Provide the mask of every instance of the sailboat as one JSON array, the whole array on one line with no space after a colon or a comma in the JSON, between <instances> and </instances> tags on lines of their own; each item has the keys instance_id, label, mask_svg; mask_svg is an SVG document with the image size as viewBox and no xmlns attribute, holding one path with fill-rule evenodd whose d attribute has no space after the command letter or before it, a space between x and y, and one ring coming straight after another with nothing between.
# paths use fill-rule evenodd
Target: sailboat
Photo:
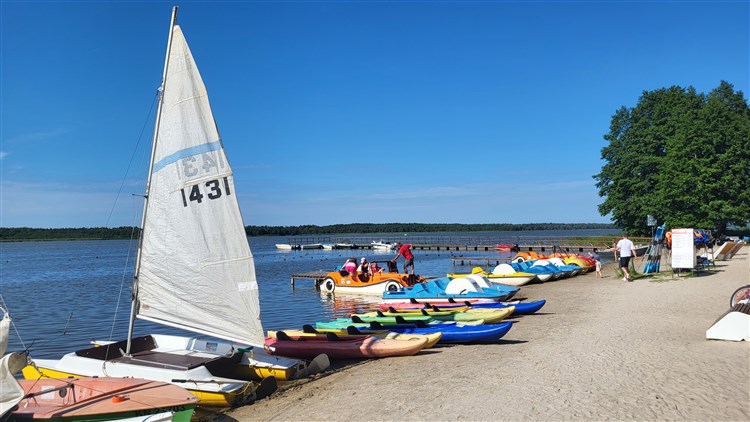
<instances>
[{"instance_id":1,"label":"sailboat","mask_svg":"<svg viewBox=\"0 0 750 422\"><path fill-rule=\"evenodd\" d=\"M65 355L59 360L35 360L36 366L23 368L25 378L84 376L134 377L173 383L187 389L201 400L199 406L226 407L269 394L277 388L274 377L263 378L260 384L236 377L238 367L258 364L269 370L301 370L300 360L271 357L263 351L264 342L254 261L247 239L236 195L233 176L209 103L206 89L180 26L176 24L177 6L172 16L147 180L140 241L135 264L130 321L126 340L101 344ZM224 343L198 341L194 338L155 334L133 338L134 325L136 318L228 341ZM235 344L251 346L252 350L242 351Z\"/></svg>"}]
</instances>

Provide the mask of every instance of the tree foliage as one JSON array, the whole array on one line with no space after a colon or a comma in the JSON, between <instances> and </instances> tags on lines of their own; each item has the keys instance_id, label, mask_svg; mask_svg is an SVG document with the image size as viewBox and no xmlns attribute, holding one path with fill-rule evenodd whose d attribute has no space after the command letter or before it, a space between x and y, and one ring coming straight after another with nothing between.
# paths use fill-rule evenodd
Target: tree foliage
<instances>
[{"instance_id":1,"label":"tree foliage","mask_svg":"<svg viewBox=\"0 0 750 422\"><path fill-rule=\"evenodd\" d=\"M313 225L291 226L246 226L245 230L248 236L262 236L266 235L285 236L311 235L353 234L414 233L437 232L480 232L503 231L560 230L612 229L612 224L590 223L539 223L517 224L441 224L395 223L385 224L353 223L321 226ZM57 228L53 229L37 228L0 228L0 241L66 240L108 240L138 238L139 229L132 227L100 228Z\"/></svg>"},{"instance_id":2,"label":"tree foliage","mask_svg":"<svg viewBox=\"0 0 750 422\"><path fill-rule=\"evenodd\" d=\"M602 159L606 162L599 174L593 176L600 196L605 198L598 208L601 215L611 214L616 226L640 234L650 233L645 216L652 215L669 227L689 227L725 230L729 223L744 225L750 218L750 108L741 91L735 92L732 84L722 81L719 86L708 94L698 94L693 87L684 88L676 86L643 93L635 108L621 107L612 117L609 133L603 137L610 143L601 150Z\"/></svg>"}]
</instances>

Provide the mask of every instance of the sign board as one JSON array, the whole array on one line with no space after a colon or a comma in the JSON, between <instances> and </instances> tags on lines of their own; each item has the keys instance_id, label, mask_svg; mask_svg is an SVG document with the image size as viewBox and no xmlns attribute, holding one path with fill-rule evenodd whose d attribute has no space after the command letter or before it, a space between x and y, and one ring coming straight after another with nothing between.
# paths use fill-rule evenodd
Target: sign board
<instances>
[{"instance_id":1,"label":"sign board","mask_svg":"<svg viewBox=\"0 0 750 422\"><path fill-rule=\"evenodd\" d=\"M688 229L672 229L672 255L671 264L672 268L682 268L691 269L695 268L697 263L696 252L694 241L694 233L692 228Z\"/></svg>"},{"instance_id":2,"label":"sign board","mask_svg":"<svg viewBox=\"0 0 750 422\"><path fill-rule=\"evenodd\" d=\"M656 226L657 224L657 222L655 218L651 215L647 215L647 226Z\"/></svg>"}]
</instances>

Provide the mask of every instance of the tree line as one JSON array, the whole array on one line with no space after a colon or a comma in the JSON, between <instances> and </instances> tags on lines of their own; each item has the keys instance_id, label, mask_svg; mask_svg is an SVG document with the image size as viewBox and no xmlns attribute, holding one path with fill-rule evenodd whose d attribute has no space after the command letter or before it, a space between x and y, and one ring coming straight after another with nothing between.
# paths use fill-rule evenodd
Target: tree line
<instances>
[{"instance_id":1,"label":"tree line","mask_svg":"<svg viewBox=\"0 0 750 422\"><path fill-rule=\"evenodd\" d=\"M384 224L352 223L353 224L282 226L245 226L247 236L286 236L309 235L364 234L448 232L485 232L508 231L570 230L603 229L611 229L615 227L611 224L597 223L579 223L575 224L557 223L497 224L440 224L418 223L388 223ZM138 228L125 226L114 228L99 227L95 228L0 228L0 241L70 240L111 240L137 238L139 232Z\"/></svg>"},{"instance_id":2,"label":"tree line","mask_svg":"<svg viewBox=\"0 0 750 422\"><path fill-rule=\"evenodd\" d=\"M732 224L745 228L750 220L750 116L750 108L743 94L724 80L719 86L707 94L697 92L692 86L687 88L676 86L643 92L634 108L622 107L612 116L609 133L603 137L609 143L601 151L601 157L605 162L600 173L593 176L600 196L606 199L597 207L601 215L610 214L615 225L632 233L644 235L650 232L647 222L647 215L655 217L659 224L665 223L668 229L680 227L716 230L720 233L730 233L726 228Z\"/></svg>"}]
</instances>

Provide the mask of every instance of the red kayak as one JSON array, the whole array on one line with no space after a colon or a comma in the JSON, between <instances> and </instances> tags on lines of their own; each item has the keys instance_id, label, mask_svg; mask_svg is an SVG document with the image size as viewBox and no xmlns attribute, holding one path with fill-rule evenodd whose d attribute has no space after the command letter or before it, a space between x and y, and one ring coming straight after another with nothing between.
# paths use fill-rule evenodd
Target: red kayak
<instances>
[{"instance_id":1,"label":"red kayak","mask_svg":"<svg viewBox=\"0 0 750 422\"><path fill-rule=\"evenodd\" d=\"M371 336L359 337L340 337L333 334L323 338L317 336L313 337L305 336L289 336L282 332L276 332L277 338L265 338L265 344L272 354L305 359L310 359L320 354L326 354L329 358L340 359L375 358L414 355L427 345L428 339L397 340L393 339L379 339Z\"/></svg>"}]
</instances>

